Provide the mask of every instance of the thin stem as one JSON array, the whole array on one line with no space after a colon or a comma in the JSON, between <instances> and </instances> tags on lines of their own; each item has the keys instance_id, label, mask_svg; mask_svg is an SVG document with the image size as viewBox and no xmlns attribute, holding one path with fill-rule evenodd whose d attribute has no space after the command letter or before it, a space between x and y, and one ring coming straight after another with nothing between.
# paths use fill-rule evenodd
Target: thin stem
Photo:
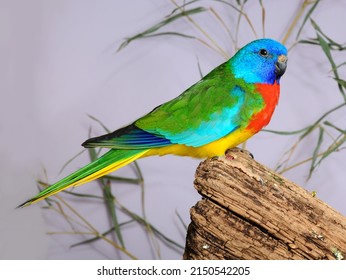
<instances>
[{"instance_id":1,"label":"thin stem","mask_svg":"<svg viewBox=\"0 0 346 280\"><path fill-rule=\"evenodd\" d=\"M140 168L137 162L135 160L134 164L137 175L140 182L141 194L141 200L143 217L145 222L145 226L147 230L151 241L159 258L161 258L160 246L156 238L151 226L147 221L147 217L145 209L145 195L144 178Z\"/></svg>"},{"instance_id":2,"label":"thin stem","mask_svg":"<svg viewBox=\"0 0 346 280\"><path fill-rule=\"evenodd\" d=\"M260 2L260 4L262 11L262 33L264 39L265 37L265 19L266 13L262 0L258 1Z\"/></svg>"},{"instance_id":3,"label":"thin stem","mask_svg":"<svg viewBox=\"0 0 346 280\"><path fill-rule=\"evenodd\" d=\"M285 168L279 172L277 173L282 174L290 170L299 166L312 160L313 158L314 157L310 157L306 159L291 165L291 166ZM317 155L320 156L322 154L324 153L322 153Z\"/></svg>"},{"instance_id":4,"label":"thin stem","mask_svg":"<svg viewBox=\"0 0 346 280\"><path fill-rule=\"evenodd\" d=\"M301 161L291 165L291 166L285 168L279 172L277 173L281 174L299 166L312 160L313 158L314 157L310 157L308 158L307 158ZM322 156L330 149L329 147L326 151L320 153L315 157L317 158Z\"/></svg>"},{"instance_id":5,"label":"thin stem","mask_svg":"<svg viewBox=\"0 0 346 280\"><path fill-rule=\"evenodd\" d=\"M95 235L95 233L91 232L84 232L80 231L68 232L70 231L62 232L57 232L51 231L53 232L48 232L45 234L52 235L62 234L73 235Z\"/></svg>"},{"instance_id":6,"label":"thin stem","mask_svg":"<svg viewBox=\"0 0 346 280\"><path fill-rule=\"evenodd\" d=\"M287 31L281 43L285 45L288 39L291 35L293 31L293 30L297 24L299 20L303 14L306 8L310 3L310 1L308 0L304 0L304 1L301 6L292 22Z\"/></svg>"},{"instance_id":7,"label":"thin stem","mask_svg":"<svg viewBox=\"0 0 346 280\"><path fill-rule=\"evenodd\" d=\"M56 196L60 201L63 204L73 213L87 225L91 231L95 236L99 237L108 243L114 246L114 247L122 252L128 256L133 259L137 259L136 257L121 246L118 245L118 244L99 233L94 226L90 223L81 215L72 207L62 199L58 196Z\"/></svg>"},{"instance_id":8,"label":"thin stem","mask_svg":"<svg viewBox=\"0 0 346 280\"><path fill-rule=\"evenodd\" d=\"M210 41L216 48L220 54L226 58L228 58L228 56L227 52L224 51L210 35L199 25L188 15L186 15L186 18ZM183 12L184 11L182 7L179 6L175 1L176 0L171 0L172 3Z\"/></svg>"},{"instance_id":9,"label":"thin stem","mask_svg":"<svg viewBox=\"0 0 346 280\"><path fill-rule=\"evenodd\" d=\"M252 24L247 14L243 11L244 7L246 1L243 1L240 7L239 14L236 27L236 34L235 39L236 37L236 42L238 42L238 37L240 28L240 24L242 16L245 17L245 18L253 32L255 37L258 38L258 37L257 33Z\"/></svg>"},{"instance_id":10,"label":"thin stem","mask_svg":"<svg viewBox=\"0 0 346 280\"><path fill-rule=\"evenodd\" d=\"M214 7L210 7L210 10L212 13L214 15L224 28L231 39L231 40L233 44L234 46L235 44L235 40L230 30L223 20L220 16L213 8Z\"/></svg>"},{"instance_id":11,"label":"thin stem","mask_svg":"<svg viewBox=\"0 0 346 280\"><path fill-rule=\"evenodd\" d=\"M300 136L301 140L303 138L313 130L323 119L333 112L341 108L346 105L346 102L343 103L329 110L323 114L320 118L316 120L314 124L308 127L305 133Z\"/></svg>"}]
</instances>

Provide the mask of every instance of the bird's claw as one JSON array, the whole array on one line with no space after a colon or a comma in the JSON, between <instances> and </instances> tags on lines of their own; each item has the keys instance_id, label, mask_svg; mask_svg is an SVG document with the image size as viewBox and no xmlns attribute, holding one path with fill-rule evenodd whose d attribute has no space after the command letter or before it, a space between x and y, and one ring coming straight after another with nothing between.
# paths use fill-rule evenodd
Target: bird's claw
<instances>
[{"instance_id":1,"label":"bird's claw","mask_svg":"<svg viewBox=\"0 0 346 280\"><path fill-rule=\"evenodd\" d=\"M230 160L234 160L235 157L232 155L230 154L239 153L243 153L247 155L252 159L254 159L254 157L252 153L247 150L236 147L234 148L233 148L226 150L225 155L226 158Z\"/></svg>"}]
</instances>

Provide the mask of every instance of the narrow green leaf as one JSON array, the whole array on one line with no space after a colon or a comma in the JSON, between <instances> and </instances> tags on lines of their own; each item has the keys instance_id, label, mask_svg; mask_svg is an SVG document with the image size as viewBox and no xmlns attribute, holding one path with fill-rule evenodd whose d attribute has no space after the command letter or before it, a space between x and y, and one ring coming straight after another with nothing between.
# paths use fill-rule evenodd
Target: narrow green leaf
<instances>
[{"instance_id":1,"label":"narrow green leaf","mask_svg":"<svg viewBox=\"0 0 346 280\"><path fill-rule=\"evenodd\" d=\"M323 142L324 130L323 128L319 126L319 134L316 146L313 152L310 168L308 176L308 179L310 179L312 174L315 169L317 165L316 164L318 157L318 156L322 142Z\"/></svg>"},{"instance_id":2,"label":"narrow green leaf","mask_svg":"<svg viewBox=\"0 0 346 280\"><path fill-rule=\"evenodd\" d=\"M320 28L313 19L310 19L313 26L317 32L317 38L320 44L320 45L328 59L332 67L332 70L336 79L340 79L337 69L336 65L331 54L330 47L323 37L320 34L324 35L323 34ZM343 97L346 102L346 95L343 87L338 83L339 90ZM330 40L332 39L329 39L327 36L328 40Z\"/></svg>"},{"instance_id":3,"label":"narrow green leaf","mask_svg":"<svg viewBox=\"0 0 346 280\"><path fill-rule=\"evenodd\" d=\"M98 240L102 238L98 236L78 243L76 243L70 246L70 248L76 247L82 245L88 244ZM106 236L115 230L113 226L112 228L101 234L101 236ZM135 221L133 220L129 220L129 221L121 223L118 225L121 227L123 226L131 223Z\"/></svg>"},{"instance_id":4,"label":"narrow green leaf","mask_svg":"<svg viewBox=\"0 0 346 280\"><path fill-rule=\"evenodd\" d=\"M95 117L91 115L87 114L88 117L95 121L108 133L112 132L100 121L100 120Z\"/></svg>"},{"instance_id":5,"label":"narrow green leaf","mask_svg":"<svg viewBox=\"0 0 346 280\"><path fill-rule=\"evenodd\" d=\"M114 229L114 230L119 241L122 247L125 249L125 243L122 235L120 223L119 223L116 211L116 208L114 204L115 200L115 198L112 193L111 186L109 181L104 179L105 178L100 178L99 181L101 182L104 199L107 207L107 210L110 215Z\"/></svg>"},{"instance_id":6,"label":"narrow green leaf","mask_svg":"<svg viewBox=\"0 0 346 280\"><path fill-rule=\"evenodd\" d=\"M320 159L317 164L319 165L320 163L332 153L338 151L339 151L343 148L341 147L346 141L346 130L344 130L327 121L323 123L325 125L333 128L339 132L340 132L340 134L332 143L327 149L321 156Z\"/></svg>"},{"instance_id":7,"label":"narrow green leaf","mask_svg":"<svg viewBox=\"0 0 346 280\"><path fill-rule=\"evenodd\" d=\"M89 194L80 193L64 190L63 192L73 196L79 197L88 198L103 199L103 197Z\"/></svg>"},{"instance_id":8,"label":"narrow green leaf","mask_svg":"<svg viewBox=\"0 0 346 280\"><path fill-rule=\"evenodd\" d=\"M331 109L326 112L311 125L307 127L306 131L300 136L300 139L302 139L304 138L314 130L325 117L345 106L346 106L346 102L343 103Z\"/></svg>"},{"instance_id":9,"label":"narrow green leaf","mask_svg":"<svg viewBox=\"0 0 346 280\"><path fill-rule=\"evenodd\" d=\"M200 63L198 57L196 57L198 70L200 77L201 78L203 78L204 75L203 74Z\"/></svg>"},{"instance_id":10,"label":"narrow green leaf","mask_svg":"<svg viewBox=\"0 0 346 280\"><path fill-rule=\"evenodd\" d=\"M141 179L137 179L131 178L121 177L110 175L106 175L102 177L111 181L124 183L133 184L137 184L135 185L141 184L142 180Z\"/></svg>"},{"instance_id":11,"label":"narrow green leaf","mask_svg":"<svg viewBox=\"0 0 346 280\"><path fill-rule=\"evenodd\" d=\"M196 2L200 1L202 0L191 0L193 1L185 2L184 0L184 3L176 8L172 10L172 12L167 16L165 17L169 17L176 13L178 11L185 8L187 6Z\"/></svg>"},{"instance_id":12,"label":"narrow green leaf","mask_svg":"<svg viewBox=\"0 0 346 280\"><path fill-rule=\"evenodd\" d=\"M298 41L298 44L306 44L315 45L319 46L319 43L317 38L313 38L309 40L307 39L303 39Z\"/></svg>"},{"instance_id":13,"label":"narrow green leaf","mask_svg":"<svg viewBox=\"0 0 346 280\"><path fill-rule=\"evenodd\" d=\"M346 89L346 81L342 79L334 77L333 76L334 81L335 79L339 85Z\"/></svg>"},{"instance_id":14,"label":"narrow green leaf","mask_svg":"<svg viewBox=\"0 0 346 280\"><path fill-rule=\"evenodd\" d=\"M111 191L110 185L109 181L105 180L102 176L101 178L97 179L101 186L102 191L104 200L106 205L107 211L111 218L112 223L114 227L114 230L122 248L125 248L125 244L124 241L119 224L116 212L116 209L114 205L114 199L115 199ZM92 161L96 160L97 156L96 152L94 148L89 148L88 150L91 161Z\"/></svg>"},{"instance_id":15,"label":"narrow green leaf","mask_svg":"<svg viewBox=\"0 0 346 280\"><path fill-rule=\"evenodd\" d=\"M321 156L319 161L318 161L317 165L321 164L322 161L326 158L332 153L340 150L341 146L346 142L346 135L345 133L340 135L344 135L336 141L333 142L328 148Z\"/></svg>"},{"instance_id":16,"label":"narrow green leaf","mask_svg":"<svg viewBox=\"0 0 346 280\"><path fill-rule=\"evenodd\" d=\"M216 0L214 1L220 2L231 7L237 11L238 12L242 14L243 13L241 9L240 9L236 6L224 0ZM244 4L241 4L238 0L237 3L238 6L242 6Z\"/></svg>"},{"instance_id":17,"label":"narrow green leaf","mask_svg":"<svg viewBox=\"0 0 346 280\"><path fill-rule=\"evenodd\" d=\"M178 14L166 16L164 20L163 20L151 27L142 32L137 34L134 36L125 39L125 40L119 47L117 51L119 51L124 48L128 45L133 41L139 39L147 37L161 28L171 23L172 22L177 20L188 15L191 15L204 12L208 10L203 7L198 7L188 10L184 10ZM179 34L179 36L186 36L188 35L183 35L180 33L175 33L175 35Z\"/></svg>"},{"instance_id":18,"label":"narrow green leaf","mask_svg":"<svg viewBox=\"0 0 346 280\"><path fill-rule=\"evenodd\" d=\"M266 37L265 34L265 25L266 11L262 0L259 0L260 6L261 6L262 14L262 34L264 38Z\"/></svg>"},{"instance_id":19,"label":"narrow green leaf","mask_svg":"<svg viewBox=\"0 0 346 280\"><path fill-rule=\"evenodd\" d=\"M340 68L342 66L346 65L346 62L344 62L336 66L336 69Z\"/></svg>"},{"instance_id":20,"label":"narrow green leaf","mask_svg":"<svg viewBox=\"0 0 346 280\"><path fill-rule=\"evenodd\" d=\"M317 6L320 2L320 0L316 0L315 2L310 9L306 14L301 26L300 27L298 31L296 36L296 40L298 40L298 38L304 27L307 21L311 16L313 12L316 8ZM305 1L306 3L308 2L306 1Z\"/></svg>"},{"instance_id":21,"label":"narrow green leaf","mask_svg":"<svg viewBox=\"0 0 346 280\"><path fill-rule=\"evenodd\" d=\"M340 132L340 133L345 134L346 132L346 130L344 130L336 126L328 121L325 121L324 124L333 128Z\"/></svg>"},{"instance_id":22,"label":"narrow green leaf","mask_svg":"<svg viewBox=\"0 0 346 280\"><path fill-rule=\"evenodd\" d=\"M188 227L188 226L184 221L181 216L178 212L179 211L175 211L176 214L180 222L186 231L187 231Z\"/></svg>"},{"instance_id":23,"label":"narrow green leaf","mask_svg":"<svg viewBox=\"0 0 346 280\"><path fill-rule=\"evenodd\" d=\"M141 217L133 212L122 206L121 205L121 209L133 219L147 228L149 224L150 230L151 230L159 237L164 241L168 242L168 243L177 247L177 248L184 249L184 246L183 246L169 238L161 232L151 224Z\"/></svg>"},{"instance_id":24,"label":"narrow green leaf","mask_svg":"<svg viewBox=\"0 0 346 280\"><path fill-rule=\"evenodd\" d=\"M59 174L60 175L69 164L84 152L86 151L84 150L81 151L70 159L63 165L59 171L58 175Z\"/></svg>"},{"instance_id":25,"label":"narrow green leaf","mask_svg":"<svg viewBox=\"0 0 346 280\"><path fill-rule=\"evenodd\" d=\"M249 25L252 31L256 38L258 37L257 34L257 33L249 17L243 10L244 5L246 4L247 0L244 0L242 4L240 1L237 1L238 6L242 7L240 8L232 4L227 1L223 0L214 0L222 3L233 8L234 9L239 13L239 16L243 16ZM237 29L237 33L239 30L239 25ZM241 17L239 17L238 23L239 21Z\"/></svg>"},{"instance_id":26,"label":"narrow green leaf","mask_svg":"<svg viewBox=\"0 0 346 280\"><path fill-rule=\"evenodd\" d=\"M311 19L313 26L317 32L318 31L325 39L329 42L327 42L330 48L336 50L343 50L345 47L342 45L333 40L323 32L319 26L316 23L313 19Z\"/></svg>"},{"instance_id":27,"label":"narrow green leaf","mask_svg":"<svg viewBox=\"0 0 346 280\"><path fill-rule=\"evenodd\" d=\"M302 129L293 131L281 131L265 129L261 130L262 131L271 133L281 135L292 135L299 134L307 130L310 126L306 127Z\"/></svg>"},{"instance_id":28,"label":"narrow green leaf","mask_svg":"<svg viewBox=\"0 0 346 280\"><path fill-rule=\"evenodd\" d=\"M197 39L197 37L191 35L187 35L182 33L174 32L158 32L160 33L156 33L148 35L143 36L142 38L148 38L162 36L176 36L185 38L190 39Z\"/></svg>"}]
</instances>

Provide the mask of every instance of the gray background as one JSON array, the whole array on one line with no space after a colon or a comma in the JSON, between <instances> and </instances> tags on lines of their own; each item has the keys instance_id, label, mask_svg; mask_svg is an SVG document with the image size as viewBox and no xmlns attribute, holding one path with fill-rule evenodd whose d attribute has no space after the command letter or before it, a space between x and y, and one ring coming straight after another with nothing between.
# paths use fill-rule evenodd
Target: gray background
<instances>
[{"instance_id":1,"label":"gray background","mask_svg":"<svg viewBox=\"0 0 346 280\"><path fill-rule=\"evenodd\" d=\"M0 98L0 259L96 259L124 257L102 241L93 244L70 249L69 245L85 239L75 235L46 235L46 231L70 231L69 225L58 215L51 211L42 210L39 205L17 210L16 206L37 192L36 179L55 181L87 162L86 152L74 161L59 176L59 171L65 162L83 149L79 145L88 138L88 129L92 125L92 135L98 135L104 132L87 114L97 117L109 128L114 130L133 121L161 103L175 97L199 79L197 57L204 75L226 59L196 41L170 37L157 38L135 42L121 52L115 53L123 38L133 35L156 23L171 11L174 6L171 2L158 0L104 1L63 0L57 1L15 1L0 1ZM280 130L295 130L311 123L323 113L341 102L327 59L318 47L298 46L289 53L288 69L282 80L280 103L268 128ZM193 186L194 173L199 161L195 159L167 156L142 159L139 163L145 177L147 219L165 234L184 245L185 233L176 212L189 224L189 208L200 199ZM345 152L341 151L327 159L307 183L306 176L309 166L304 165L284 175L309 190L316 190L320 198L342 213L346 214L345 197ZM249 141L247 147L261 163L273 168L281 156L295 141L296 137L284 137L262 132ZM268 0L263 2L266 8L266 36L281 40L302 1L280 1ZM338 42L345 42L345 21L346 1L322 1L313 17L326 33ZM129 226L124 232L128 249L141 259L149 259L154 257L146 235L141 227ZM109 224L103 207L93 201L85 203L69 197L69 202L102 232L107 229ZM199 21L231 56L234 52L234 45L220 25L210 13L198 16ZM120 201L136 213L141 213L140 194L138 186L124 185L117 188L115 192ZM261 36L261 11L258 1L249 1L246 10L260 38ZM223 16L234 33L238 12L215 3L214 8ZM316 137L310 137L294 156L293 162L310 156L316 141ZM239 46L256 38L242 18L239 35ZM202 35L184 19L176 23L170 28L187 34ZM180 259L182 251L173 251L161 243L161 256L165 259ZM343 109L330 120L344 129L345 113ZM308 22L301 37L316 37L312 26ZM85 192L98 193L99 187L94 183L83 186ZM117 171L116 175L130 175L134 172L128 167ZM335 59L340 63L345 61L344 55L335 53ZM291 46L297 30L286 46Z\"/></svg>"}]
</instances>

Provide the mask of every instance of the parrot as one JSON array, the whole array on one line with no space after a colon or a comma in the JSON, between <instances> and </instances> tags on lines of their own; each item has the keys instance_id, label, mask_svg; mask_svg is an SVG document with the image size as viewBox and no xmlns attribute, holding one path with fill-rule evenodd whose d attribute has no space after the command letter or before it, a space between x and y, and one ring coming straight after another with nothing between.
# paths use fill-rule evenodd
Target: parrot
<instances>
[{"instance_id":1,"label":"parrot","mask_svg":"<svg viewBox=\"0 0 346 280\"><path fill-rule=\"evenodd\" d=\"M279 98L280 92L280 78L285 72L288 60L286 47L277 41L267 38L252 41L237 51L235 55L212 70L199 81L187 89L177 97L156 107L147 114L139 118L132 123L113 132L86 140L81 146L88 148L106 148L110 149L97 159L44 189L17 207L25 207L71 187L76 187L96 179L127 165L134 161L144 157L169 155L188 156L195 158L211 158L225 155L226 151L244 142L258 132L269 123Z\"/></svg>"}]
</instances>

